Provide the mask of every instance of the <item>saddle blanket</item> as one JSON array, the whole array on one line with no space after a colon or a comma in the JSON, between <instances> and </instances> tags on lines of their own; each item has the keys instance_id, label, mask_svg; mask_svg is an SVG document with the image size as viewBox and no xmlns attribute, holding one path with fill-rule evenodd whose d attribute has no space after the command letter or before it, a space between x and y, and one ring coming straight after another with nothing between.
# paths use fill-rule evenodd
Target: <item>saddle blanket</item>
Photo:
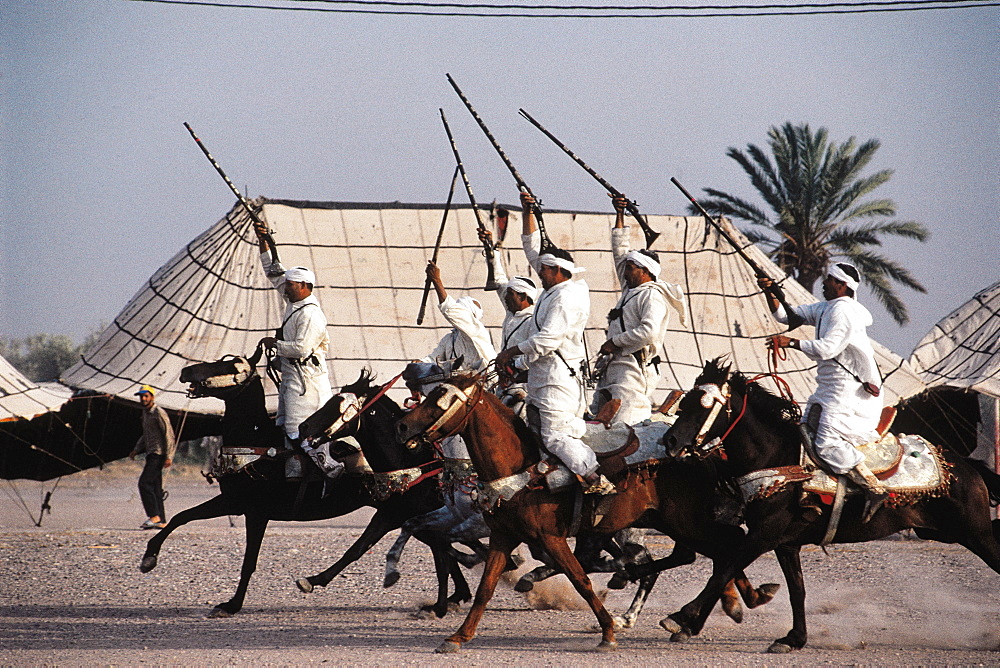
<instances>
[{"instance_id":1,"label":"saddle blanket","mask_svg":"<svg viewBox=\"0 0 1000 668\"><path fill-rule=\"evenodd\" d=\"M866 455L866 464L881 480L889 491L902 498L911 497L916 498L940 490L948 481L946 466L936 447L918 435L888 434L879 441L858 448ZM831 496L836 493L837 479L818 469L803 486L803 490ZM856 486L850 485L847 493L860 493Z\"/></svg>"},{"instance_id":2,"label":"saddle blanket","mask_svg":"<svg viewBox=\"0 0 1000 668\"><path fill-rule=\"evenodd\" d=\"M645 464L653 464L667 457L665 446L661 442L663 437L676 418L656 413L652 418L630 426L623 423L612 424L611 428L607 428L601 423L587 423L587 432L581 440L596 453L598 458L624 448L633 434L638 441L638 448L624 457L626 469ZM560 491L576 483L576 477L561 463L546 474L545 479L550 491Z\"/></svg>"}]
</instances>

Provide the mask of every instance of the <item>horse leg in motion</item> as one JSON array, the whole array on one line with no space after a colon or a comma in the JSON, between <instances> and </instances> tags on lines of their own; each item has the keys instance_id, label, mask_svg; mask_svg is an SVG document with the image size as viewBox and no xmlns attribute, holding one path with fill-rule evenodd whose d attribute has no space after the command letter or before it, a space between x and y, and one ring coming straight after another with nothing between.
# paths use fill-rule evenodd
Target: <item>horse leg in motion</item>
<instances>
[{"instance_id":1,"label":"horse leg in motion","mask_svg":"<svg viewBox=\"0 0 1000 668\"><path fill-rule=\"evenodd\" d=\"M490 539L490 546L483 572L473 603L466 618L458 631L446 640L436 649L436 653L453 653L458 651L463 643L470 641L475 635L475 631L489 601L492 597L501 575L504 565L512 552L519 545L520 541L506 534L502 535L498 532L492 532Z\"/></svg>"},{"instance_id":2,"label":"horse leg in motion","mask_svg":"<svg viewBox=\"0 0 1000 668\"><path fill-rule=\"evenodd\" d=\"M607 536L579 536L573 554L588 573L595 573L614 572L621 568L620 564L624 561L625 554L615 542L614 538ZM563 572L555 565L553 558L533 544L529 544L529 549L533 557L543 563L521 577L515 585L515 591L525 593L532 590L535 583L548 579ZM600 558L601 550L608 550L612 555L612 559ZM624 587L615 587L609 585L609 588L619 589Z\"/></svg>"},{"instance_id":3,"label":"horse leg in motion","mask_svg":"<svg viewBox=\"0 0 1000 668\"><path fill-rule=\"evenodd\" d=\"M472 639L485 608L494 592L506 559L520 541L505 535L499 537L495 531L491 537L491 545L484 572L470 612L459 630L437 648L437 653L449 653L458 651L462 644ZM570 580L578 592L589 605L597 618L602 630L602 640L598 647L599 651L617 648L612 617L594 591L591 582L570 549L564 537L542 534L537 538L544 548Z\"/></svg>"},{"instance_id":4,"label":"horse leg in motion","mask_svg":"<svg viewBox=\"0 0 1000 668\"><path fill-rule=\"evenodd\" d=\"M139 569L145 573L155 568L159 551L164 541L173 530L192 521L231 515L244 514L246 543L239 584L235 593L229 601L217 605L209 615L210 618L229 617L241 610L244 602L250 578L255 571L263 538L268 521L265 517L238 509L221 495L178 513L149 541Z\"/></svg>"},{"instance_id":5,"label":"horse leg in motion","mask_svg":"<svg viewBox=\"0 0 1000 668\"><path fill-rule=\"evenodd\" d=\"M238 612L243 605L251 576L255 572L263 539L268 522L267 517L257 513L247 513L245 517L246 531L246 542L244 556L240 574L240 580L236 591L230 600L217 606L208 616L212 618L222 618L229 617Z\"/></svg>"},{"instance_id":6,"label":"horse leg in motion","mask_svg":"<svg viewBox=\"0 0 1000 668\"><path fill-rule=\"evenodd\" d=\"M446 543L460 542L469 546L477 553L485 554L487 549L478 543L478 539L488 537L489 531L480 514L465 518L458 514L448 505L406 521L401 528L400 534L386 555L385 574L383 584L384 589L393 586L400 578L398 564L406 544L413 533L422 531L438 532ZM475 555L469 555L451 550L452 557L460 560L467 568L479 563L481 559Z\"/></svg>"},{"instance_id":7,"label":"horse leg in motion","mask_svg":"<svg viewBox=\"0 0 1000 668\"><path fill-rule=\"evenodd\" d=\"M224 496L220 494L202 503L174 515L164 528L160 530L149 540L140 564L140 571L145 574L155 568L158 562L158 555L163 544L168 536L177 528L193 521L208 519L230 515L242 515L243 511L235 508Z\"/></svg>"},{"instance_id":8,"label":"horse leg in motion","mask_svg":"<svg viewBox=\"0 0 1000 668\"><path fill-rule=\"evenodd\" d=\"M389 532L401 526L400 509L395 508L406 501L380 507L360 537L351 545L340 559L330 567L318 574L296 580L297 587L304 593L310 593L318 586L324 587L346 567L360 558ZM430 546L435 556L436 569L440 579L443 571L446 582L449 572L456 572L446 566L442 568L437 562L438 552L445 553L447 547L437 539L432 539ZM436 616L443 617L447 612L449 602L446 595L447 586L445 582L445 596L441 596L441 584L439 579L439 596L432 609ZM448 559L446 555L442 559Z\"/></svg>"}]
</instances>

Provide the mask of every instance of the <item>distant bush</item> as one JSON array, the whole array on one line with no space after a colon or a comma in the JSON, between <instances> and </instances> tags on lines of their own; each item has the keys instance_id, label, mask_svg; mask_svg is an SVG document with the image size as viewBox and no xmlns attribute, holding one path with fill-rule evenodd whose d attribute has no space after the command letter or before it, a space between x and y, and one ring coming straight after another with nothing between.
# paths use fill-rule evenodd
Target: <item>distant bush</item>
<instances>
[{"instance_id":1,"label":"distant bush","mask_svg":"<svg viewBox=\"0 0 1000 668\"><path fill-rule=\"evenodd\" d=\"M102 324L98 329L89 334L82 344L76 345L68 336L43 333L21 338L0 337L0 355L30 380L34 382L55 381L65 371L79 361L81 355L96 342L98 336L106 327Z\"/></svg>"}]
</instances>

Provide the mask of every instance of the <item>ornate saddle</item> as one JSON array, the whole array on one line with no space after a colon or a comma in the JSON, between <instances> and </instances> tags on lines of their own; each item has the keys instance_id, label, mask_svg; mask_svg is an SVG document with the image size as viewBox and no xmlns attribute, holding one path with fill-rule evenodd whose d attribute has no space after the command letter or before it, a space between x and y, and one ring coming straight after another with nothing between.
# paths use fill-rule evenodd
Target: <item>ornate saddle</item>
<instances>
[{"instance_id":1,"label":"ornate saddle","mask_svg":"<svg viewBox=\"0 0 1000 668\"><path fill-rule=\"evenodd\" d=\"M946 492L950 481L949 469L938 448L918 435L901 434L897 436L890 433L875 442L866 444L859 448L865 455L865 462L876 476L882 481L890 493L889 506L905 505L930 496L936 496ZM803 491L818 493L824 501L831 500L836 491L837 478L817 469L803 485ZM848 488L848 494L862 493L853 483Z\"/></svg>"}]
</instances>

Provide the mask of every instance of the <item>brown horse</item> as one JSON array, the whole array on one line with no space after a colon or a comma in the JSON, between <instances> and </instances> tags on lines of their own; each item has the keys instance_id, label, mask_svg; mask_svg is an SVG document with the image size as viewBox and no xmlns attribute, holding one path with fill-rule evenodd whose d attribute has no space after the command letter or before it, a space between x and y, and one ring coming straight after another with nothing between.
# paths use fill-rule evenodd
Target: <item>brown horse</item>
<instances>
[{"instance_id":1,"label":"brown horse","mask_svg":"<svg viewBox=\"0 0 1000 668\"><path fill-rule=\"evenodd\" d=\"M713 444L720 438L735 478L752 474L746 481L776 467L794 467L799 464L801 443L796 406L737 373L730 374L730 367L715 360L707 363L694 388L681 400L679 416L664 438L670 454L696 453L701 442ZM770 646L769 652L783 653L803 647L807 640L804 603L805 591L800 559L800 546L821 543L827 531L830 509L818 502L803 504L802 482L785 481L746 503L744 516L749 532L725 561L716 561L713 575L698 597L660 623L682 641L699 632L727 580L767 551L774 550L786 579L793 615L793 629ZM848 496L833 542L851 543L875 540L912 527L920 538L964 545L993 569L1000 574L1000 520L990 521L990 499L1000 493L1000 477L946 449L942 451L948 486L922 498L900 499L878 510L868 523L861 522L864 494ZM727 404L727 410L713 410L716 404Z\"/></svg>"},{"instance_id":2,"label":"brown horse","mask_svg":"<svg viewBox=\"0 0 1000 668\"><path fill-rule=\"evenodd\" d=\"M540 462L540 441L526 424L483 387L476 377L457 378L436 388L418 407L397 423L397 437L411 448L453 433L461 433L480 479L482 496L492 490L502 490L503 500L485 515L491 530L489 556L471 609L461 628L437 648L437 652L454 652L472 638L509 554L523 541L544 548L595 613L603 635L598 649L605 650L617 647L612 618L594 592L590 580L566 542L574 522L574 507L581 494L577 485L565 491L554 493L537 484L534 474ZM683 472L668 465L624 472L615 481L620 492L601 504L602 519L589 532L606 536L631 525L656 528L704 555L717 558L740 542L744 532L738 527L717 522L713 517L714 495L714 476L707 475L697 466L683 466ZM750 608L772 599L777 585L766 585L755 591L740 572L741 593ZM588 505L599 501L585 496L582 516L588 516ZM674 565L690 563L690 559L678 558ZM528 482L514 492L517 481Z\"/></svg>"}]
</instances>

